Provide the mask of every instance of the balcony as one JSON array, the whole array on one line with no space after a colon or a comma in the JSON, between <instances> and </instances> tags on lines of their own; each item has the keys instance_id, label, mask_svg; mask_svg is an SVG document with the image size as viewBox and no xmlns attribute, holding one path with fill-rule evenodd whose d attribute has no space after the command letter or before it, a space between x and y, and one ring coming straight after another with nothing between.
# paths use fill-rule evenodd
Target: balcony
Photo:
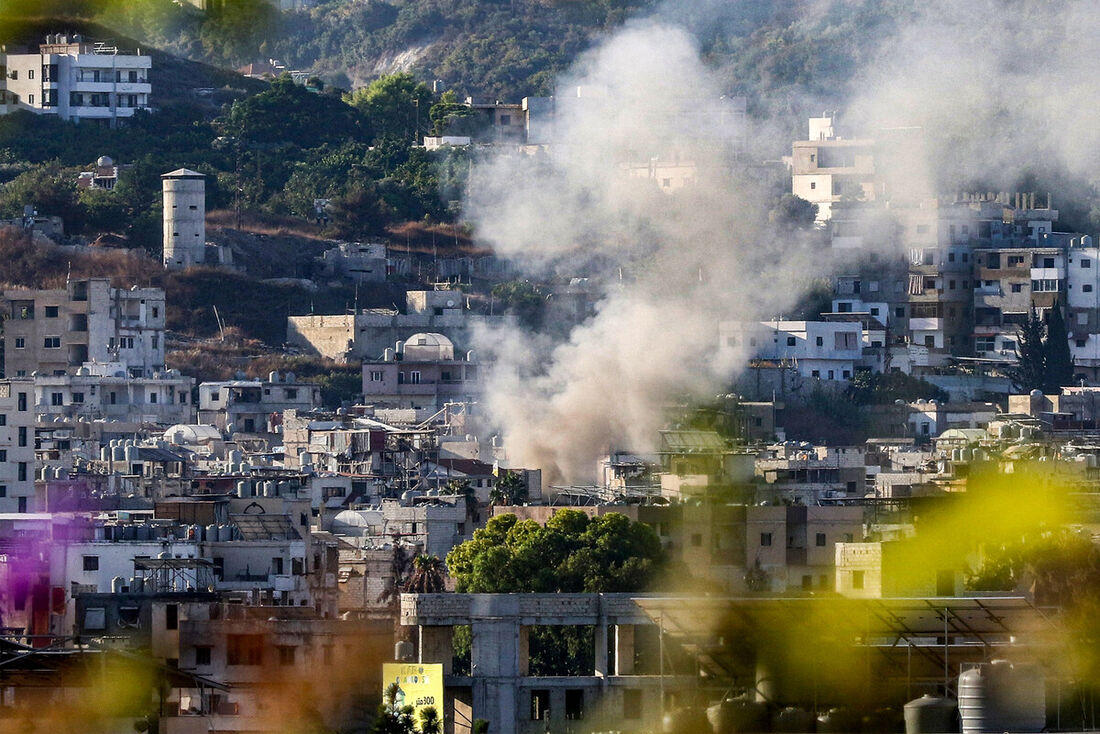
<instances>
[{"instance_id":1,"label":"balcony","mask_svg":"<svg viewBox=\"0 0 1100 734\"><path fill-rule=\"evenodd\" d=\"M1031 268L1029 277L1033 280L1063 280L1065 277L1065 269L1061 267L1056 267L1052 268Z\"/></svg>"},{"instance_id":2,"label":"balcony","mask_svg":"<svg viewBox=\"0 0 1100 734\"><path fill-rule=\"evenodd\" d=\"M911 317L909 321L909 327L911 331L937 331L943 329L943 318L939 317Z\"/></svg>"}]
</instances>

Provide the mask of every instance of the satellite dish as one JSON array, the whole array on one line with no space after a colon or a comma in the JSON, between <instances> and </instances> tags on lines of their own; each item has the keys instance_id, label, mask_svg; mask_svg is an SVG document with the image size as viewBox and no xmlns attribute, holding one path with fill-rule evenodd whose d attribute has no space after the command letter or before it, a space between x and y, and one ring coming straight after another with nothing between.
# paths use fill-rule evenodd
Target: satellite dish
<instances>
[{"instance_id":1,"label":"satellite dish","mask_svg":"<svg viewBox=\"0 0 1100 734\"><path fill-rule=\"evenodd\" d=\"M449 300L446 302L446 306L449 307L454 307L455 303L453 300Z\"/></svg>"}]
</instances>

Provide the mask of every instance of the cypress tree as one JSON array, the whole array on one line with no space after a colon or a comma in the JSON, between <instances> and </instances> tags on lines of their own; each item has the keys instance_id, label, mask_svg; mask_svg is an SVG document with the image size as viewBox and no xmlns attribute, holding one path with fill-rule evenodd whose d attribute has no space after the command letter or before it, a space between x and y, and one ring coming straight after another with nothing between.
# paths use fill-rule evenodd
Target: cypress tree
<instances>
[{"instance_id":1,"label":"cypress tree","mask_svg":"<svg viewBox=\"0 0 1100 734\"><path fill-rule=\"evenodd\" d=\"M1073 384L1074 366L1068 342L1068 335L1064 318L1059 303L1056 301L1050 311L1047 322L1047 334L1044 346L1045 363L1045 383L1044 390L1048 393L1057 393L1060 387Z\"/></svg>"},{"instance_id":2,"label":"cypress tree","mask_svg":"<svg viewBox=\"0 0 1100 734\"><path fill-rule=\"evenodd\" d=\"M1018 334L1017 344L1015 350L1018 361L1017 366L1010 372L1016 388L1019 392L1029 392L1035 389L1043 389L1046 385L1046 350L1043 342L1045 329L1037 313L1033 310L1029 315L1028 320Z\"/></svg>"}]
</instances>

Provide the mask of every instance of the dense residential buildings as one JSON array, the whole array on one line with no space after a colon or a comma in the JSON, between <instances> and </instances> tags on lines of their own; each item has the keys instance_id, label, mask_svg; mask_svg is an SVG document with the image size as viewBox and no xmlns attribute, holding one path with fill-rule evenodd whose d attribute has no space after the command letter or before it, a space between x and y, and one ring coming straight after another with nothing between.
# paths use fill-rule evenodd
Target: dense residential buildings
<instances>
[{"instance_id":1,"label":"dense residential buildings","mask_svg":"<svg viewBox=\"0 0 1100 734\"><path fill-rule=\"evenodd\" d=\"M34 386L30 379L10 380L0 380L0 512L26 513L34 510L35 448Z\"/></svg>"},{"instance_id":2,"label":"dense residential buildings","mask_svg":"<svg viewBox=\"0 0 1100 734\"><path fill-rule=\"evenodd\" d=\"M363 360L363 402L367 405L375 404L396 408L413 408L421 411L436 412L448 402L472 402L476 400L481 388L479 365L471 359L472 354L455 356L453 343L446 336L436 333L413 334L405 342L397 342L393 350L386 349L381 361Z\"/></svg>"},{"instance_id":3,"label":"dense residential buildings","mask_svg":"<svg viewBox=\"0 0 1100 734\"><path fill-rule=\"evenodd\" d=\"M63 120L116 126L132 117L137 110L147 109L152 91L149 75L152 64L151 57L139 51L128 53L106 43L88 43L79 35L50 34L35 52L8 50L0 53L0 66L3 70L2 102L0 113L28 110L37 114L55 115Z\"/></svg>"}]
</instances>

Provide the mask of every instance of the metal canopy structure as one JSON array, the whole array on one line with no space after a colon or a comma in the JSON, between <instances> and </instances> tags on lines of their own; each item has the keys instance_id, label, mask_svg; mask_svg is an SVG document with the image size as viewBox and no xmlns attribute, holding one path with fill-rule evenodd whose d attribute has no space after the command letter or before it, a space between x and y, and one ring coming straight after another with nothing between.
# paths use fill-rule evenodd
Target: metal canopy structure
<instances>
[{"instance_id":1,"label":"metal canopy structure","mask_svg":"<svg viewBox=\"0 0 1100 734\"><path fill-rule=\"evenodd\" d=\"M661 635L693 655L702 673L737 688L756 689L760 658L782 658L784 666L802 671L802 678L813 677L814 697L829 666L851 665L858 660L858 675L869 685L911 696L918 689L950 692L959 666L1003 656L1034 659L1036 650L1051 645L1061 627L1054 612L1019 596L852 599L837 597L747 598L696 597L636 597L635 602L660 629Z\"/></svg>"},{"instance_id":2,"label":"metal canopy structure","mask_svg":"<svg viewBox=\"0 0 1100 734\"><path fill-rule=\"evenodd\" d=\"M211 560L200 558L134 558L134 565L136 576L140 581L142 589L147 592L167 593L191 590L211 589L214 585L214 565Z\"/></svg>"}]
</instances>

